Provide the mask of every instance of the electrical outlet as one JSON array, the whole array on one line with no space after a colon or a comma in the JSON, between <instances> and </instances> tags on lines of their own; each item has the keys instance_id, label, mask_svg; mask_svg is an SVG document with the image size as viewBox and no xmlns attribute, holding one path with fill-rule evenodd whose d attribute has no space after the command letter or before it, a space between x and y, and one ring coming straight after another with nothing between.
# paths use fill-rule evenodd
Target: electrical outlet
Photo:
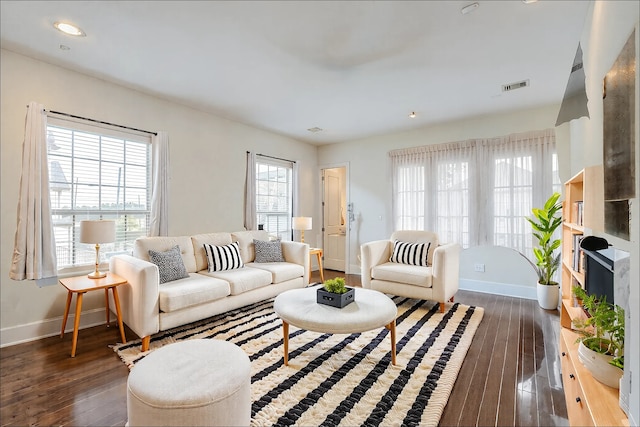
<instances>
[{"instance_id":1,"label":"electrical outlet","mask_svg":"<svg viewBox=\"0 0 640 427\"><path fill-rule=\"evenodd\" d=\"M485 264L481 263L475 263L475 269L474 267L475 272L485 272Z\"/></svg>"}]
</instances>

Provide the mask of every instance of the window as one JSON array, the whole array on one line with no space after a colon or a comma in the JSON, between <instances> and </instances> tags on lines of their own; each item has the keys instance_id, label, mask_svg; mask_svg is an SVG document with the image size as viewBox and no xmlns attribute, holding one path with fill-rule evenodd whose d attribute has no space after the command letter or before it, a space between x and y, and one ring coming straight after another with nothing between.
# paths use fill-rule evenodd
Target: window
<instances>
[{"instance_id":1,"label":"window","mask_svg":"<svg viewBox=\"0 0 640 427\"><path fill-rule=\"evenodd\" d=\"M292 236L291 226L292 212L292 184L293 166L291 162L277 160L264 156L256 155L256 204L257 224L262 227L272 235L276 236L282 240L291 240Z\"/></svg>"},{"instance_id":2,"label":"window","mask_svg":"<svg viewBox=\"0 0 640 427\"><path fill-rule=\"evenodd\" d=\"M50 192L58 269L66 269L95 263L95 249L79 242L79 224L81 220L96 219L111 219L116 221L116 242L101 245L101 254L108 255L123 252L131 252L134 240L138 237L147 235L149 227L151 191L150 141L149 137L115 131L111 132L103 128L49 118L47 129Z\"/></svg>"},{"instance_id":3,"label":"window","mask_svg":"<svg viewBox=\"0 0 640 427\"><path fill-rule=\"evenodd\" d=\"M412 229L419 230L424 229L425 222L424 199L425 194L424 190L425 186L425 170L424 166L416 165L407 165L399 168L396 175L397 181L397 194L400 214L397 220L398 229L410 230Z\"/></svg>"},{"instance_id":4,"label":"window","mask_svg":"<svg viewBox=\"0 0 640 427\"><path fill-rule=\"evenodd\" d=\"M393 206L396 230L409 229L431 230L436 232L442 242L457 242L465 248L480 245L497 245L509 247L528 255L532 254L532 238L531 229L525 217L530 216L532 207L542 205L553 191L560 191L557 157L555 151L555 135L551 130L493 138L396 150L391 152L393 185Z\"/></svg>"},{"instance_id":5,"label":"window","mask_svg":"<svg viewBox=\"0 0 640 427\"><path fill-rule=\"evenodd\" d=\"M523 156L510 158L497 158L494 163L494 176L493 199L494 204L493 215L494 220L493 231L493 244L506 247L532 249L532 236L529 232L530 226L524 217L530 215L532 207L533 183L532 156Z\"/></svg>"},{"instance_id":6,"label":"window","mask_svg":"<svg viewBox=\"0 0 640 427\"><path fill-rule=\"evenodd\" d=\"M457 241L464 247L468 247L470 242L469 227L469 167L468 162L463 161L459 162L447 162L438 164L437 171L437 200L436 227L440 239L444 242L450 242Z\"/></svg>"}]
</instances>

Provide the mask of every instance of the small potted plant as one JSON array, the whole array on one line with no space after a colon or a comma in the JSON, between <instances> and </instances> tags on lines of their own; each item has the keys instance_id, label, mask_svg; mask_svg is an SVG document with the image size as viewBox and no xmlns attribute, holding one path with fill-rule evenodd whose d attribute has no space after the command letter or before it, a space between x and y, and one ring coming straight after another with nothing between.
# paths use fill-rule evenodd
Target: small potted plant
<instances>
[{"instance_id":1,"label":"small potted plant","mask_svg":"<svg viewBox=\"0 0 640 427\"><path fill-rule=\"evenodd\" d=\"M621 307L608 303L605 296L600 298L595 295L588 295L584 289L579 286L573 286L572 291L582 302L584 310L588 313L588 318L581 320L574 320L575 331L580 333L578 355L580 360L596 380L613 388L619 388L619 380L623 373L624 365L624 342L625 326L624 311Z\"/></svg>"},{"instance_id":2,"label":"small potted plant","mask_svg":"<svg viewBox=\"0 0 640 427\"><path fill-rule=\"evenodd\" d=\"M558 201L560 194L556 192L547 200L543 208L532 208L533 218L526 218L531 225L533 230L533 236L538 240L538 247L534 247L533 250L536 260L534 267L538 277L537 291L538 303L544 309L556 309L558 304L559 294L559 285L554 279L555 274L559 267L561 254L555 252L561 246L561 240L553 238L557 228L562 224L562 219L560 214L562 207L562 203Z\"/></svg>"},{"instance_id":3,"label":"small potted plant","mask_svg":"<svg viewBox=\"0 0 640 427\"><path fill-rule=\"evenodd\" d=\"M317 293L317 303L328 305L335 307L342 308L354 301L354 296L355 292L353 288L346 287L345 280L344 278L339 277L332 279L326 280L321 287L318 288Z\"/></svg>"}]
</instances>

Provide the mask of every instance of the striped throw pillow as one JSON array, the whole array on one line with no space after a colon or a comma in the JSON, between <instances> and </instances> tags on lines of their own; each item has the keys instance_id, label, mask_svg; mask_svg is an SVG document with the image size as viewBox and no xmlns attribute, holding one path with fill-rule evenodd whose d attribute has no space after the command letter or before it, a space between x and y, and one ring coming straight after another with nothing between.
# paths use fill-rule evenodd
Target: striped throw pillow
<instances>
[{"instance_id":1,"label":"striped throw pillow","mask_svg":"<svg viewBox=\"0 0 640 427\"><path fill-rule=\"evenodd\" d=\"M428 266L428 253L431 243L412 243L402 242L395 240L394 245L393 252L390 258L390 262L421 266Z\"/></svg>"},{"instance_id":2,"label":"striped throw pillow","mask_svg":"<svg viewBox=\"0 0 640 427\"><path fill-rule=\"evenodd\" d=\"M228 270L242 268L244 265L240 254L238 242L234 242L230 244L222 246L217 246L206 244L203 245L207 256L208 264L208 271L211 272Z\"/></svg>"}]
</instances>

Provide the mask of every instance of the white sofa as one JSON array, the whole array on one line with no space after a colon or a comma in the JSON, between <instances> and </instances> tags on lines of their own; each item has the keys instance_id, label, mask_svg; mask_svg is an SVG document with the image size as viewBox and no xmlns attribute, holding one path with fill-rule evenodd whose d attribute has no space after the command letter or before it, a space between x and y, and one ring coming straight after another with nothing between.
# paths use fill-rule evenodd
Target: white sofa
<instances>
[{"instance_id":1,"label":"white sofa","mask_svg":"<svg viewBox=\"0 0 640 427\"><path fill-rule=\"evenodd\" d=\"M256 263L253 239L267 241L269 237L266 231L241 231L231 233L223 232L176 237L146 237L137 239L134 246L133 255L116 255L110 258L110 271L126 279L128 284L119 286L118 290L123 320L133 332L142 338L142 352L149 349L150 335L199 320L253 303L276 296L283 291L308 286L310 273L309 246L303 243L286 241L281 242L282 254L285 262ZM159 267L150 261L149 250L164 252L177 245L180 251L188 277L160 284ZM237 241L244 266L233 270L209 272L204 244L219 246L227 245ZM112 296L109 304L113 310L114 304Z\"/></svg>"},{"instance_id":2,"label":"white sofa","mask_svg":"<svg viewBox=\"0 0 640 427\"><path fill-rule=\"evenodd\" d=\"M444 312L446 301L452 301L458 289L459 281L459 260L461 249L459 244L452 243L440 245L437 234L429 231L410 231L404 230L394 232L390 239L369 242L361 245L361 279L363 287L376 290L388 294L412 298L436 301L440 304L440 311ZM430 243L426 266L416 265L390 261L394 248L394 241L409 243Z\"/></svg>"}]
</instances>

